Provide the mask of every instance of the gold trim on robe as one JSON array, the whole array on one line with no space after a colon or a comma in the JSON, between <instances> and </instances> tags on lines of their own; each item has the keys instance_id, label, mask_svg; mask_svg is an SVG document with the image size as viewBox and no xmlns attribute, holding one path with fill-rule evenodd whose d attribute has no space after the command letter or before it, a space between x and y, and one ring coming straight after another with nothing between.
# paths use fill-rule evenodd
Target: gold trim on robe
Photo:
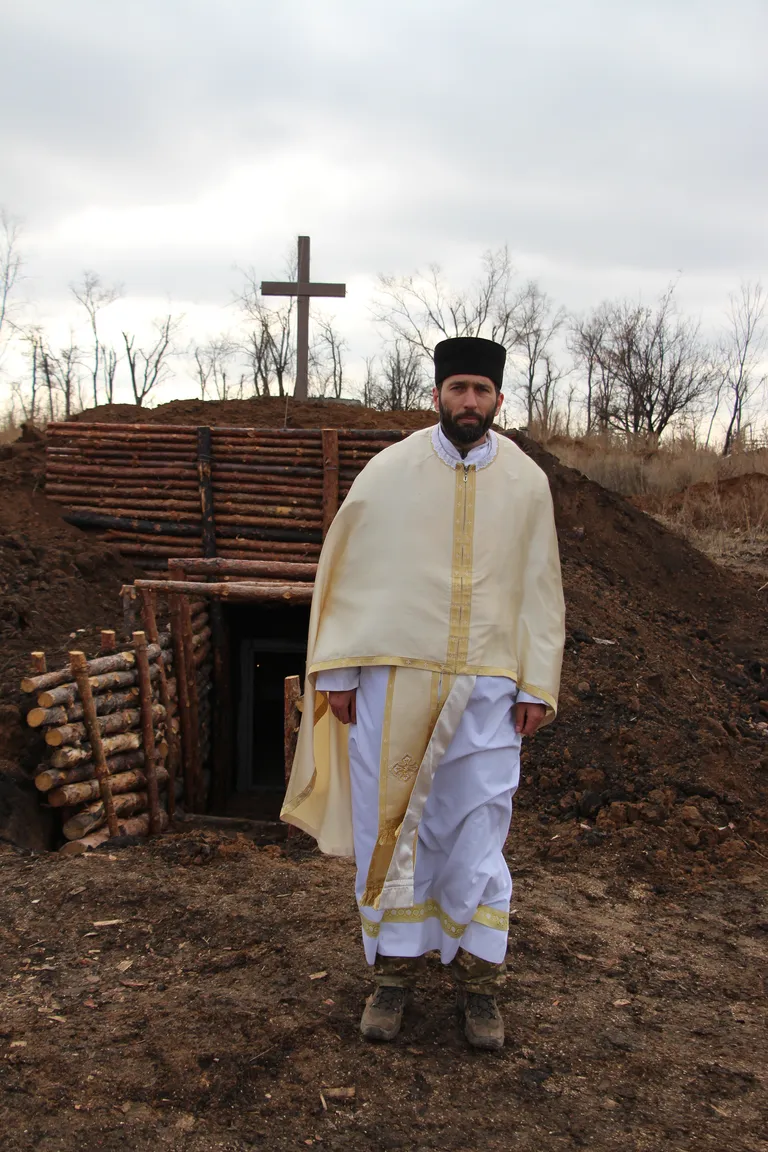
<instances>
[{"instance_id":1,"label":"gold trim on robe","mask_svg":"<svg viewBox=\"0 0 768 1152\"><path fill-rule=\"evenodd\" d=\"M326 709L321 716L314 685L317 672L332 668L378 666L435 674L446 690L436 718L432 693L435 678L424 676L423 719L415 725L422 735L413 747L398 743L397 755L389 755L387 786L410 784L388 772L408 756L420 765L403 811L386 801L388 825L380 821L380 835L390 840L401 823L408 825L408 837L399 832L390 861L407 886L412 880L414 849L412 816L425 800L424 790L436 767L423 763L439 728L444 738L450 728L446 706L451 698L456 707L476 675L507 677L548 704L547 722L555 715L564 637L564 608L552 504L546 475L516 445L501 436L494 464L478 471L473 467L451 469L434 453L430 429L424 429L377 454L356 478L326 537L318 567L310 618L304 707L294 764L282 816L316 838L322 851L339 855L354 855L346 728ZM384 903L402 898L382 884ZM374 888L380 881L384 854L379 858ZM393 718L389 739L399 742Z\"/></svg>"}]
</instances>

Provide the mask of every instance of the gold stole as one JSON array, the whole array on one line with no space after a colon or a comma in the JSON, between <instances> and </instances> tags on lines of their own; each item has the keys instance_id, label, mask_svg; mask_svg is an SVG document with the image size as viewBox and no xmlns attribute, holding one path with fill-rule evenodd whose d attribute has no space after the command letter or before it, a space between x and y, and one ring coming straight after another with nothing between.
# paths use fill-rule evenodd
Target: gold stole
<instances>
[{"instance_id":1,"label":"gold stole","mask_svg":"<svg viewBox=\"0 0 768 1152\"><path fill-rule=\"evenodd\" d=\"M389 670L384 713L380 759L378 836L369 868L362 905L378 908L383 885L388 873L397 841L420 767L442 709L454 683L455 677L413 668L393 666Z\"/></svg>"}]
</instances>

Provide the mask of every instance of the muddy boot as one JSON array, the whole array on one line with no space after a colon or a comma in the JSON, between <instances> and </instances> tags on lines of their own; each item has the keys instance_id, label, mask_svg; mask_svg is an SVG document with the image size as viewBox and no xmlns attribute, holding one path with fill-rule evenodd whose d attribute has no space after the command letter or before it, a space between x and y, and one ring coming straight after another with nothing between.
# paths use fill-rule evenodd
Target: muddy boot
<instances>
[{"instance_id":1,"label":"muddy boot","mask_svg":"<svg viewBox=\"0 0 768 1152\"><path fill-rule=\"evenodd\" d=\"M504 1044L504 1024L493 996L464 990L459 991L459 1007L464 1012L465 1035L470 1045L476 1048L488 1050L500 1050Z\"/></svg>"},{"instance_id":2,"label":"muddy boot","mask_svg":"<svg viewBox=\"0 0 768 1152\"><path fill-rule=\"evenodd\" d=\"M390 1041L396 1037L400 1029L407 992L405 987L379 986L368 999L361 1019L360 1032L365 1039L375 1041Z\"/></svg>"}]
</instances>

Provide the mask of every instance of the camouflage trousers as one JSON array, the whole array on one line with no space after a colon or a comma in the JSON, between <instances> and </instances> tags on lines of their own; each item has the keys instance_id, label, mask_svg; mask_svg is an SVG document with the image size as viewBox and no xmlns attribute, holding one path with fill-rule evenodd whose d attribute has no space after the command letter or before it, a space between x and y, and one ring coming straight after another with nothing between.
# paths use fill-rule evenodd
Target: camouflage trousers
<instances>
[{"instance_id":1,"label":"camouflage trousers","mask_svg":"<svg viewBox=\"0 0 768 1152\"><path fill-rule=\"evenodd\" d=\"M503 985L506 971L506 962L493 963L480 958L460 948L449 968L456 984L466 991L492 995ZM373 968L374 981L378 987L390 986L411 988L426 969L425 956L409 958L393 957L378 955Z\"/></svg>"}]
</instances>

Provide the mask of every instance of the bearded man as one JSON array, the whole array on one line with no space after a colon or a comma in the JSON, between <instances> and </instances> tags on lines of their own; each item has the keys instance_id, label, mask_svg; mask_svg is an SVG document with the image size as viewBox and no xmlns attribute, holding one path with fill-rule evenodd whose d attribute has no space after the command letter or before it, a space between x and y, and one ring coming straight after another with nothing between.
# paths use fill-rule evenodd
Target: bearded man
<instances>
[{"instance_id":1,"label":"bearded man","mask_svg":"<svg viewBox=\"0 0 768 1152\"><path fill-rule=\"evenodd\" d=\"M368 1040L391 1040L398 1034L407 997L430 951L437 951L456 977L466 1037L475 1048L498 1049L504 1044L504 1026L493 995L504 978L512 881L503 853L518 781L521 740L555 715L564 640L564 606L552 502L546 476L518 447L490 427L501 406L505 348L477 337L444 340L436 346L434 402L441 421L380 452L358 475L327 536L320 559L311 610L303 716L282 818L311 834L325 853L355 856L364 951L377 987L364 1006L360 1032Z\"/></svg>"}]
</instances>

